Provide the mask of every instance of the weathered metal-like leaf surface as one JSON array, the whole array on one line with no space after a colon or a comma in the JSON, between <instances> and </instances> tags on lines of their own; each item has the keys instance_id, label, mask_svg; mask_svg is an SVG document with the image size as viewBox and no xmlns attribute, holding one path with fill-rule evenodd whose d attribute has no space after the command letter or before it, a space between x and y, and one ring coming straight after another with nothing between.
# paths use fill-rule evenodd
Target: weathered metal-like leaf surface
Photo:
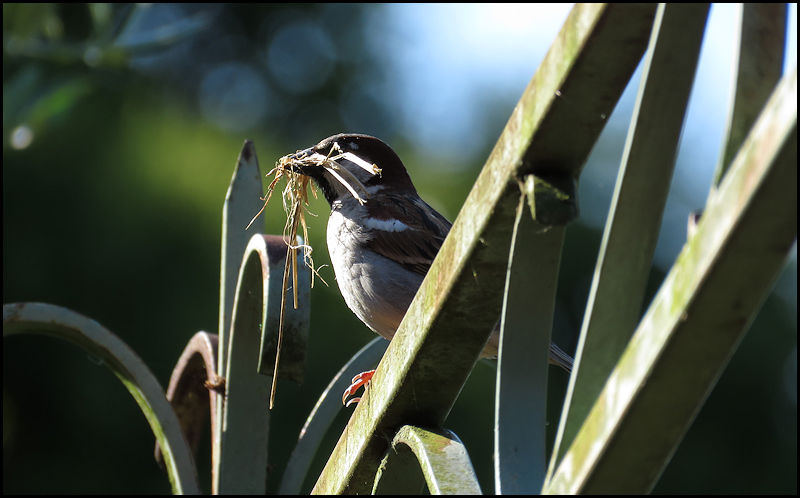
<instances>
[{"instance_id":1,"label":"weathered metal-like leaf surface","mask_svg":"<svg viewBox=\"0 0 800 498\"><path fill-rule=\"evenodd\" d=\"M97 322L66 308L42 303L17 303L3 305L3 336L25 333L43 334L68 341L80 347L93 356L100 359L125 385L143 412L161 447L173 492L177 494L199 494L196 470L192 456L184 438L177 417L168 402L158 381L141 359L121 340Z\"/></svg>"}]
</instances>

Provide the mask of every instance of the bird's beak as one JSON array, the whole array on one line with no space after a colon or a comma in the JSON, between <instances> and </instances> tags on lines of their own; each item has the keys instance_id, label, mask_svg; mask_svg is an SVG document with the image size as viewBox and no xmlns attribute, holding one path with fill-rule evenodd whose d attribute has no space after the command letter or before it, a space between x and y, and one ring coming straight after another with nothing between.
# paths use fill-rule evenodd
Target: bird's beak
<instances>
[{"instance_id":1,"label":"bird's beak","mask_svg":"<svg viewBox=\"0 0 800 498\"><path fill-rule=\"evenodd\" d=\"M304 150L298 151L295 153L287 156L291 159L300 159L308 157L314 154L313 147Z\"/></svg>"},{"instance_id":2,"label":"bird's beak","mask_svg":"<svg viewBox=\"0 0 800 498\"><path fill-rule=\"evenodd\" d=\"M316 153L312 147L287 155L280 159L284 163L294 172L309 176L314 170L318 173L321 168L312 162L307 160Z\"/></svg>"}]
</instances>

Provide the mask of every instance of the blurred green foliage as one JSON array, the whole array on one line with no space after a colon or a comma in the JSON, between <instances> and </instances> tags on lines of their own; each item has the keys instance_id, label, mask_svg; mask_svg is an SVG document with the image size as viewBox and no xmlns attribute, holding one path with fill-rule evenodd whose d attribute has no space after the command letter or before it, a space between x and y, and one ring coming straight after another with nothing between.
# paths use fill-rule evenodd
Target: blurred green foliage
<instances>
[{"instance_id":1,"label":"blurred green foliage","mask_svg":"<svg viewBox=\"0 0 800 498\"><path fill-rule=\"evenodd\" d=\"M380 5L207 5L3 4L3 302L38 301L65 306L99 321L132 346L165 385L183 346L196 330L217 331L221 205L243 139L253 138L264 172L277 157L340 131L358 131L382 137L403 157L422 195L453 220L489 150L472 158L466 167L420 155L385 101L363 92L358 100L349 97L366 82L391 78L385 59L395 55L373 53L363 28ZM166 493L170 485L152 460L153 436L132 398L108 371L74 348L44 337L14 337L3 342L3 493ZM656 492L797 492L796 375L796 290L793 303L771 296L656 488ZM279 382L270 446L270 491L274 489L302 424L331 375L373 335L345 307L329 267L321 270L331 287L319 285L312 291L312 323L306 380L302 386ZM493 490L491 450L494 366L479 362L447 422L466 444L485 492ZM556 337L569 351L574 349L601 234L579 222L568 229L556 319ZM328 208L322 199L311 201L310 233L318 265L329 261L324 236ZM513 95L482 111L498 135L517 97ZM568 379L553 369L550 415L552 433ZM267 233L281 233L285 218L278 202L273 202L265 216ZM599 147L605 161L618 162L624 131L608 131L618 148ZM339 434L333 431L307 481L309 490ZM198 459L202 483L209 490L208 446ZM664 274L654 269L650 297ZM583 210L607 210L607 204L581 206ZM343 427L350 412L343 409L336 426Z\"/></svg>"}]
</instances>

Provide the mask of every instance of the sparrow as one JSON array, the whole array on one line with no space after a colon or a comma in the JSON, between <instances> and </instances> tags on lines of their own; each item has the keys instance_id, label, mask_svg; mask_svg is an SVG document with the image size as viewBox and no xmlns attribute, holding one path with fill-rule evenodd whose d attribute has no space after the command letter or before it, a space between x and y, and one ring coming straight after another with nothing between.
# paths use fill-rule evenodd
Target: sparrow
<instances>
[{"instance_id":1,"label":"sparrow","mask_svg":"<svg viewBox=\"0 0 800 498\"><path fill-rule=\"evenodd\" d=\"M452 225L449 221L420 197L404 165L393 149L378 138L360 134L337 134L324 139L316 145L288 156L295 170L312 179L331 207L327 228L327 244L337 283L348 307L370 329L388 340L392 339ZM570 372L573 361L569 355L551 343L549 361ZM494 330L481 354L481 358L495 358L498 352L499 326ZM343 401L371 378L374 370L357 375L343 397ZM354 398L348 404L356 402L361 398Z\"/></svg>"}]
</instances>

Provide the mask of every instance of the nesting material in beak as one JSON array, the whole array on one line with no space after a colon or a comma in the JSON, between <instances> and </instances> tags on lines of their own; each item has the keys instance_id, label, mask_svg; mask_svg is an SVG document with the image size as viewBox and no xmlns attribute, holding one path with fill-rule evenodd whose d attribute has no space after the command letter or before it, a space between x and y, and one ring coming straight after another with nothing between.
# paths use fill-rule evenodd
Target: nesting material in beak
<instances>
[{"instance_id":1,"label":"nesting material in beak","mask_svg":"<svg viewBox=\"0 0 800 498\"><path fill-rule=\"evenodd\" d=\"M278 365L282 340L285 299L290 267L292 271L294 309L298 309L297 278L297 249L304 249L304 262L311 269L312 277L311 284L313 288L314 276L319 276L311 258L312 249L308 242L308 232L303 205L308 205L307 188L311 182L313 196L317 195L310 177L303 172L309 168L324 168L334 179L342 184L362 206L368 197L368 192L358 178L336 161L343 159L350 161L371 174L380 175L382 171L377 165L368 163L354 154L342 151L338 144L334 143L328 155L324 155L317 152L309 154L311 148L281 157L271 171L267 173L267 177L274 177L269 185L263 206L246 227L249 228L264 210L279 179L285 175L288 180L282 194L284 209L287 214L287 221L283 233L288 236L286 260L283 279L277 351L269 407L273 409ZM305 244L296 245L298 225L302 225Z\"/></svg>"},{"instance_id":2,"label":"nesting material in beak","mask_svg":"<svg viewBox=\"0 0 800 498\"><path fill-rule=\"evenodd\" d=\"M343 185L359 203L363 205L368 197L367 191L361 182L348 170L339 164L339 160L344 159L349 161L373 175L379 175L383 172L377 165L368 163L356 155L350 152L343 152L338 144L334 142L330 152L326 155L316 152L309 155L308 150L302 151L282 157L279 161L279 165L285 167L297 167L301 172L306 168L322 167L337 181Z\"/></svg>"}]
</instances>

